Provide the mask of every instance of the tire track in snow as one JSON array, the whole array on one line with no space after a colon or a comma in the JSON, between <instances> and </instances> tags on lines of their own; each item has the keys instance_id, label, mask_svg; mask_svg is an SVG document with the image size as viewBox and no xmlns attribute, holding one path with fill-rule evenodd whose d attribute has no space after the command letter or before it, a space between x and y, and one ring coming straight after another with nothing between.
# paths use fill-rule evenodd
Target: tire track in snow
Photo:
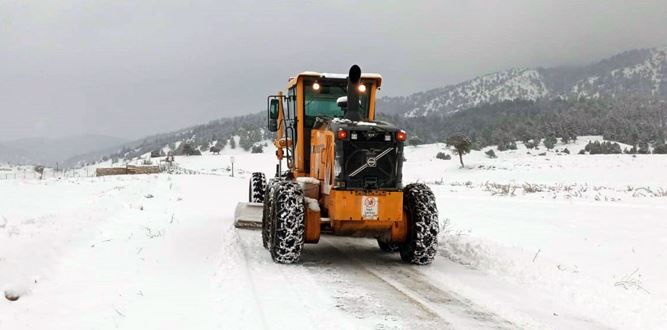
<instances>
[{"instance_id":1,"label":"tire track in snow","mask_svg":"<svg viewBox=\"0 0 667 330\"><path fill-rule=\"evenodd\" d=\"M478 306L469 300L449 290L435 286L427 276L416 270L414 266L403 264L395 254L382 253L378 248L358 239L331 237L322 237L319 245L307 245L304 252L302 265L283 265L273 264L267 251L261 247L260 231L244 231L237 234L236 238L245 259L243 267L246 278L245 285L252 287L252 299L262 318L269 312L263 309L274 307L276 298L286 302L302 301L315 298L308 293L311 283L304 283L303 271L310 275L312 281L334 301L336 309L355 320L355 325L363 328L394 329L410 327L425 329L478 328L516 328L517 326ZM329 327L336 325L323 323L330 320L316 320L318 312L312 308L301 308L306 315L300 315L297 322L304 326ZM275 315L260 321L264 327L268 324L277 325ZM280 284L281 288L277 291L276 284Z\"/></svg>"},{"instance_id":2,"label":"tire track in snow","mask_svg":"<svg viewBox=\"0 0 667 330\"><path fill-rule=\"evenodd\" d=\"M267 250L262 247L260 232L239 230L234 233L238 245L242 251L244 270L242 275L244 284L249 287L255 307L262 318L261 325L268 329L309 329L313 328L326 329L354 328L356 324L338 313L331 313L334 303L327 294L329 288L322 288L320 279L315 278L303 267L299 265L280 265L273 262ZM257 323L258 320L250 320Z\"/></svg>"},{"instance_id":3,"label":"tire track in snow","mask_svg":"<svg viewBox=\"0 0 667 330\"><path fill-rule=\"evenodd\" d=\"M259 300L260 294L256 284L257 281L253 275L253 269L250 264L249 259L250 261L249 255L246 248L242 248L242 254L244 258L243 262L244 270L249 285L252 293L252 298L254 302L256 311L259 316L261 325L263 329L269 329L266 316L263 307L262 302ZM237 243L243 245L242 240L238 232L233 232L234 238Z\"/></svg>"},{"instance_id":4,"label":"tire track in snow","mask_svg":"<svg viewBox=\"0 0 667 330\"><path fill-rule=\"evenodd\" d=\"M308 245L304 251L303 264L324 285L328 287L331 295L337 302L336 307L340 310L352 316L369 327L384 329L391 328L449 329L453 326L430 309L417 301L405 292L401 291L366 268L361 266L357 260L351 258L323 237L317 246Z\"/></svg>"},{"instance_id":5,"label":"tire track in snow","mask_svg":"<svg viewBox=\"0 0 667 330\"><path fill-rule=\"evenodd\" d=\"M374 247L369 248L367 244L361 245L359 240L344 238L335 238L325 237L320 241L330 250L335 250L340 256L330 263L337 263L341 257L348 259L357 269L369 274L367 278L384 283L387 288L394 291L396 296L401 297L404 302L408 302L412 309L422 310L432 321L424 326L439 328L517 328L512 323L476 305L471 301L451 291L433 285L430 280L413 266L402 264L395 255L382 253ZM407 316L406 323L414 325L414 321L423 321L425 316L412 313L396 313L401 316ZM357 284L366 287L378 285L367 282L361 282ZM312 254L319 254L323 251L319 249ZM328 251L324 257L329 257ZM408 318L417 318L412 320Z\"/></svg>"}]
</instances>

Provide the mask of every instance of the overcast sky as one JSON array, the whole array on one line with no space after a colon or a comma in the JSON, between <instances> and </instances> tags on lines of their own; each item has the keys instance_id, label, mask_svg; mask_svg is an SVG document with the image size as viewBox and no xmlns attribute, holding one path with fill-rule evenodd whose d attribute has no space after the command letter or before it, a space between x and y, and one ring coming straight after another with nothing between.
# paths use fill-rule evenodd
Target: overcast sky
<instances>
[{"instance_id":1,"label":"overcast sky","mask_svg":"<svg viewBox=\"0 0 667 330\"><path fill-rule=\"evenodd\" d=\"M289 76L301 71L345 72L353 62L359 64L363 71L383 73L385 81L381 95L403 95L461 81L482 74L514 67L523 67L583 64L626 50L667 45L667 1L544 1L528 0L386 1L315 1L127 0L0 0L0 141L33 136L53 137L92 133L132 138L180 128L218 118L264 110L267 95L284 88Z\"/></svg>"}]
</instances>

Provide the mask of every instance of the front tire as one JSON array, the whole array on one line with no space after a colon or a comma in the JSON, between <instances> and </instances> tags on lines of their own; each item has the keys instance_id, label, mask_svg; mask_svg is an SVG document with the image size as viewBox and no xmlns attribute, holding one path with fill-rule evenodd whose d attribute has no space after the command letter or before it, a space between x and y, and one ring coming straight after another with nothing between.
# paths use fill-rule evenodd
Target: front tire
<instances>
[{"instance_id":1,"label":"front tire","mask_svg":"<svg viewBox=\"0 0 667 330\"><path fill-rule=\"evenodd\" d=\"M286 181L282 183L274 185L272 190L271 211L272 221L270 230L269 249L272 258L275 262L283 264L292 264L300 260L305 238L305 209L303 192L298 184L290 181Z\"/></svg>"},{"instance_id":2,"label":"front tire","mask_svg":"<svg viewBox=\"0 0 667 330\"><path fill-rule=\"evenodd\" d=\"M408 263L420 265L426 265L431 263L435 257L437 252L439 227L438 220L438 212L434 195L430 188L426 185L421 183L415 183L406 186L403 190L404 194L403 201L403 206L408 218L408 235L406 240L400 247L400 254L403 261Z\"/></svg>"},{"instance_id":3,"label":"front tire","mask_svg":"<svg viewBox=\"0 0 667 330\"><path fill-rule=\"evenodd\" d=\"M249 202L258 203L263 203L267 186L266 178L264 173L258 172L254 172L250 178L249 187Z\"/></svg>"}]
</instances>

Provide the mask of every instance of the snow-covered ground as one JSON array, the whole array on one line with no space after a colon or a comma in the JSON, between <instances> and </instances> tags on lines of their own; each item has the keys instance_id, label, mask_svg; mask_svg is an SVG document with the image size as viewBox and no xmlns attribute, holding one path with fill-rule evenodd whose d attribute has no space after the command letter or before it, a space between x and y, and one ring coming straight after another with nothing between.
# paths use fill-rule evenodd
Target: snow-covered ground
<instances>
[{"instance_id":1,"label":"snow-covered ground","mask_svg":"<svg viewBox=\"0 0 667 330\"><path fill-rule=\"evenodd\" d=\"M231 174L231 154L178 157L176 162L189 173L91 178L86 177L0 180L0 288L8 297L19 296L16 302L0 297L0 329L105 329L312 328L613 328L658 329L667 324L667 179L667 157L659 155L576 155L592 137L583 137L567 147L573 154L529 150L498 152L494 160L477 151L464 157L465 167L461 169L456 155L452 160L435 159L436 152L446 149L440 144L405 148L404 182L426 181L436 193L442 228L440 254L431 266L418 267L401 264L398 255L381 253L373 240L323 237L319 245L307 245L301 265L275 265L261 245L260 232L235 230L232 225L235 203L247 199L247 178L253 170L274 174L275 162L271 147L262 154L234 153L234 178Z\"/></svg>"}]
</instances>

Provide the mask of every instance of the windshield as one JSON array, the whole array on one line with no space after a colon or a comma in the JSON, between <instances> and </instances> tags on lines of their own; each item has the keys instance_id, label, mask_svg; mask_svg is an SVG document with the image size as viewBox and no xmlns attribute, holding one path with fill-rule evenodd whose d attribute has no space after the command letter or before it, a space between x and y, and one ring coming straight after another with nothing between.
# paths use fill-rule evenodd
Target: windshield
<instances>
[{"instance_id":1,"label":"windshield","mask_svg":"<svg viewBox=\"0 0 667 330\"><path fill-rule=\"evenodd\" d=\"M343 110L338 106L336 102L338 98L347 95L346 90L347 81L342 79L333 80L304 80L304 91L305 127L312 128L314 124L316 117L327 117L342 118L344 114ZM366 92L360 95L360 111L363 118L368 118L368 107L371 82L363 82L366 86Z\"/></svg>"}]
</instances>

